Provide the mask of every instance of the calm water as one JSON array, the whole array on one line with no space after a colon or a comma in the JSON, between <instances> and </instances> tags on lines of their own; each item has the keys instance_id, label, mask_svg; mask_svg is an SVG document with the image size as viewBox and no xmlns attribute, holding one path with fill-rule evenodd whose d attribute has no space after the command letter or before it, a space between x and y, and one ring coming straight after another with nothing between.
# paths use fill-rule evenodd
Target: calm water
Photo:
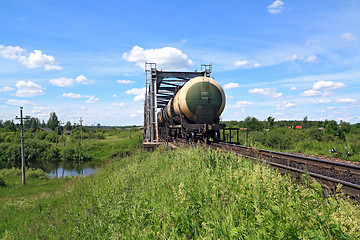
<instances>
[{"instance_id":1,"label":"calm water","mask_svg":"<svg viewBox=\"0 0 360 240\"><path fill-rule=\"evenodd\" d=\"M50 171L49 176L52 177L60 177L71 176L75 176L79 175L88 176L92 174L96 173L97 169L93 167L85 167L81 169L65 169L61 166L60 165L57 169Z\"/></svg>"}]
</instances>

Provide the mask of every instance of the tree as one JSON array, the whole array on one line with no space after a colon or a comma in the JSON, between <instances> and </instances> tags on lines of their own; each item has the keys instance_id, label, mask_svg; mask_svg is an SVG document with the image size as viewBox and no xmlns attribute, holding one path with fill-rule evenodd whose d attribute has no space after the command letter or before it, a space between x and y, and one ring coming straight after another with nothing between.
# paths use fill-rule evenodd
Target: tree
<instances>
[{"instance_id":1,"label":"tree","mask_svg":"<svg viewBox=\"0 0 360 240\"><path fill-rule=\"evenodd\" d=\"M69 121L67 121L64 127L65 130L71 130L72 128L71 122Z\"/></svg>"},{"instance_id":2,"label":"tree","mask_svg":"<svg viewBox=\"0 0 360 240\"><path fill-rule=\"evenodd\" d=\"M47 127L48 127L53 130L55 130L55 129L58 125L58 117L57 117L55 112L51 112L53 113L50 113L50 117L47 123Z\"/></svg>"},{"instance_id":3,"label":"tree","mask_svg":"<svg viewBox=\"0 0 360 240\"><path fill-rule=\"evenodd\" d=\"M308 118L306 115L303 120L303 128L308 128Z\"/></svg>"},{"instance_id":4,"label":"tree","mask_svg":"<svg viewBox=\"0 0 360 240\"><path fill-rule=\"evenodd\" d=\"M3 125L4 125L4 128L10 131L16 132L14 131L16 131L16 127L13 121L12 119L12 121L8 120L6 120Z\"/></svg>"},{"instance_id":5,"label":"tree","mask_svg":"<svg viewBox=\"0 0 360 240\"><path fill-rule=\"evenodd\" d=\"M36 129L40 126L40 120L37 118L32 117L30 118L25 120L24 123L25 128Z\"/></svg>"},{"instance_id":6,"label":"tree","mask_svg":"<svg viewBox=\"0 0 360 240\"><path fill-rule=\"evenodd\" d=\"M272 126L273 126L275 118L274 118L270 116L267 118L268 125L270 129Z\"/></svg>"}]
</instances>

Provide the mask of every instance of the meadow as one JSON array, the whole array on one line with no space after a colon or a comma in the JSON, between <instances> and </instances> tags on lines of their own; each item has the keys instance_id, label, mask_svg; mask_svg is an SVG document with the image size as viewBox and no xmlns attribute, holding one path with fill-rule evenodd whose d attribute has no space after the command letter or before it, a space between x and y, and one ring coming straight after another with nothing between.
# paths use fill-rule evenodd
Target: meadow
<instances>
[{"instance_id":1,"label":"meadow","mask_svg":"<svg viewBox=\"0 0 360 240\"><path fill-rule=\"evenodd\" d=\"M164 146L152 152L134 150L131 155L115 156L95 174L88 177L77 177L62 179L58 186L51 190L38 192L32 195L21 193L15 196L8 196L6 192L12 189L2 189L0 193L1 214L0 237L6 239L169 239L356 239L360 239L360 208L358 204L350 201L343 196L325 196L319 184L306 178L301 182L297 182L286 175L283 175L263 164L243 159L233 154L211 150L205 146L171 150Z\"/></svg>"}]
</instances>

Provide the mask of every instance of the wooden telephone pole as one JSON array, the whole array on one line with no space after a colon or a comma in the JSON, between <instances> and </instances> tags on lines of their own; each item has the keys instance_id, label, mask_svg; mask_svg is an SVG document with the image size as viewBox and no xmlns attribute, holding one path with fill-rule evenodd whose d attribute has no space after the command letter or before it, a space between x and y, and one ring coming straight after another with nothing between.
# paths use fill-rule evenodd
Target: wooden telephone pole
<instances>
[{"instance_id":1,"label":"wooden telephone pole","mask_svg":"<svg viewBox=\"0 0 360 240\"><path fill-rule=\"evenodd\" d=\"M82 123L83 121L81 117L80 118L79 123L80 121L81 135L81 144L83 140L82 127Z\"/></svg>"},{"instance_id":2,"label":"wooden telephone pole","mask_svg":"<svg viewBox=\"0 0 360 240\"><path fill-rule=\"evenodd\" d=\"M16 119L19 120L20 120L21 126L21 152L22 170L22 184L24 185L26 183L25 176L25 160L24 147L24 143L23 126L23 120L29 119L29 116L23 117L23 107L20 107L20 117L16 116Z\"/></svg>"}]
</instances>

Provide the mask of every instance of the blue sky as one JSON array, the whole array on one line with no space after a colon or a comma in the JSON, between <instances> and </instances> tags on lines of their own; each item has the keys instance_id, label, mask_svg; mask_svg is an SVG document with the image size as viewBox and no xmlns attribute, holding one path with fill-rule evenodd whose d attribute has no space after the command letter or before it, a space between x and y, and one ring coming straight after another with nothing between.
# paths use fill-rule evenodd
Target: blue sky
<instances>
[{"instance_id":1,"label":"blue sky","mask_svg":"<svg viewBox=\"0 0 360 240\"><path fill-rule=\"evenodd\" d=\"M214 77L223 87L227 96L227 104L221 119L228 120L241 120L250 115L264 121L269 115L278 120L301 120L306 116L311 120L335 119L355 123L360 122L360 1L286 1L118 1L28 1L6 0L0 2L0 120L13 119L19 112L19 106L24 106L24 114L46 120L54 110L62 121L77 122L82 116L85 125L130 125L143 123L143 96L145 83L144 62L157 62L158 68L165 70L200 70L200 65L212 63Z\"/></svg>"}]
</instances>

